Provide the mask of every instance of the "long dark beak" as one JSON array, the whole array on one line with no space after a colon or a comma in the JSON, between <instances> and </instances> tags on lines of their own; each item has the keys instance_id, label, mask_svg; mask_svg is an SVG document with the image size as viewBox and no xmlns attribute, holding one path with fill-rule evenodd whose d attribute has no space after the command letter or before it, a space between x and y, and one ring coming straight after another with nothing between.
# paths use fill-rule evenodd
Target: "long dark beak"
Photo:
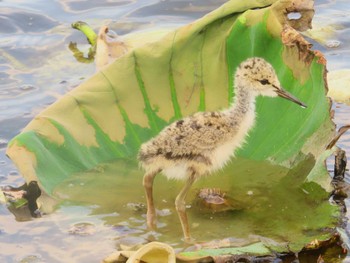
<instances>
[{"instance_id":1,"label":"long dark beak","mask_svg":"<svg viewBox=\"0 0 350 263\"><path fill-rule=\"evenodd\" d=\"M280 88L276 88L275 92L281 97L291 101L299 105L303 108L307 108L307 105L302 102L291 94L284 90L285 89Z\"/></svg>"}]
</instances>

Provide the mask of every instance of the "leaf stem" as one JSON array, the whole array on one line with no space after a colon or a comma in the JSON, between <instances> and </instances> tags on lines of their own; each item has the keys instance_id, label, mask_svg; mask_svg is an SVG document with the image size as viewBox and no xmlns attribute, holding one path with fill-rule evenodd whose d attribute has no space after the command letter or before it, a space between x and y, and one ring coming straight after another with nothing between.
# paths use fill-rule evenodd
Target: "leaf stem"
<instances>
[{"instance_id":1,"label":"leaf stem","mask_svg":"<svg viewBox=\"0 0 350 263\"><path fill-rule=\"evenodd\" d=\"M81 21L76 21L78 22L72 23L71 27L80 31L86 36L89 43L93 46L97 45L96 44L97 39L97 35L91 27L85 22Z\"/></svg>"}]
</instances>

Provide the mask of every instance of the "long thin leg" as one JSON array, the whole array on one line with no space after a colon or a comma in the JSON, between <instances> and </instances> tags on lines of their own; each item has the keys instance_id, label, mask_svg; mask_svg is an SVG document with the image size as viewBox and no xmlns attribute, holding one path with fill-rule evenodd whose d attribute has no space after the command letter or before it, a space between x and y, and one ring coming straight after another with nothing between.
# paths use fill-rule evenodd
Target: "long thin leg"
<instances>
[{"instance_id":1,"label":"long thin leg","mask_svg":"<svg viewBox=\"0 0 350 263\"><path fill-rule=\"evenodd\" d=\"M192 240L191 235L190 237L190 232L186 210L185 198L186 198L188 192L192 185L195 180L195 173L193 172L189 177L184 186L176 198L175 202L175 206L178 213L182 228L184 236L185 242L191 242Z\"/></svg>"},{"instance_id":2,"label":"long thin leg","mask_svg":"<svg viewBox=\"0 0 350 263\"><path fill-rule=\"evenodd\" d=\"M155 172L151 173L146 173L143 178L143 185L145 189L147 202L147 224L148 228L153 229L157 228L156 227L156 213L154 205L153 196L153 184L154 178L158 172Z\"/></svg>"}]
</instances>

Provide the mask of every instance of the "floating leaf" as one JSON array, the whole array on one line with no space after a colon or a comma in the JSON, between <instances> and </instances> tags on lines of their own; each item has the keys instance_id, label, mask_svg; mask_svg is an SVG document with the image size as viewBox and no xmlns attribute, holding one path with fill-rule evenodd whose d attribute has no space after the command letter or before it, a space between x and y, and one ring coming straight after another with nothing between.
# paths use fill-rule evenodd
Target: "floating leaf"
<instances>
[{"instance_id":1,"label":"floating leaf","mask_svg":"<svg viewBox=\"0 0 350 263\"><path fill-rule=\"evenodd\" d=\"M328 96L329 96L336 101L345 103L350 104L350 70L348 69L344 69L342 70L332 71L328 73L328 83L329 87Z\"/></svg>"}]
</instances>

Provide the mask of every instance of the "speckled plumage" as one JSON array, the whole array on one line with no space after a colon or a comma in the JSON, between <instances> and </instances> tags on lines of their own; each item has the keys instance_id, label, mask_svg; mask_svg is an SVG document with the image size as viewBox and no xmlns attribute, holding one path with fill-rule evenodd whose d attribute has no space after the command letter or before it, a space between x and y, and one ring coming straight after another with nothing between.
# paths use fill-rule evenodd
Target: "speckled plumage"
<instances>
[{"instance_id":1,"label":"speckled plumage","mask_svg":"<svg viewBox=\"0 0 350 263\"><path fill-rule=\"evenodd\" d=\"M258 95L273 97L280 96L304 106L301 102L280 88L280 83L271 65L261 58L251 58L241 63L235 74L235 94L234 103L227 109L215 112L199 112L193 115L177 121L164 128L157 136L142 145L138 157L140 165L146 172L144 178L144 185L146 190L148 211L147 216L147 223L150 228L155 227L155 212L152 191L154 177L158 173L162 173L169 178L187 180L186 184L176 199L176 207L178 211L186 241L190 239L189 231L185 209L184 200L191 185L197 178L211 173L225 166L233 155L236 149L242 146L249 131L253 127L255 119L255 99Z\"/></svg>"},{"instance_id":2,"label":"speckled plumage","mask_svg":"<svg viewBox=\"0 0 350 263\"><path fill-rule=\"evenodd\" d=\"M250 120L248 126L240 129L237 119L232 119L228 110L221 112L200 112L171 124L164 129L158 136L143 144L139 153L139 159L142 166L145 170L150 172L160 170L169 178L178 179L186 179L187 173L186 169L192 169L196 170L196 176L205 175L222 167L228 160L228 156L224 158L218 156L217 149L230 143L229 155L233 154L233 150L242 144L243 138L236 142L232 140L240 133L245 135L246 132L253 123L253 116L249 116Z\"/></svg>"}]
</instances>

